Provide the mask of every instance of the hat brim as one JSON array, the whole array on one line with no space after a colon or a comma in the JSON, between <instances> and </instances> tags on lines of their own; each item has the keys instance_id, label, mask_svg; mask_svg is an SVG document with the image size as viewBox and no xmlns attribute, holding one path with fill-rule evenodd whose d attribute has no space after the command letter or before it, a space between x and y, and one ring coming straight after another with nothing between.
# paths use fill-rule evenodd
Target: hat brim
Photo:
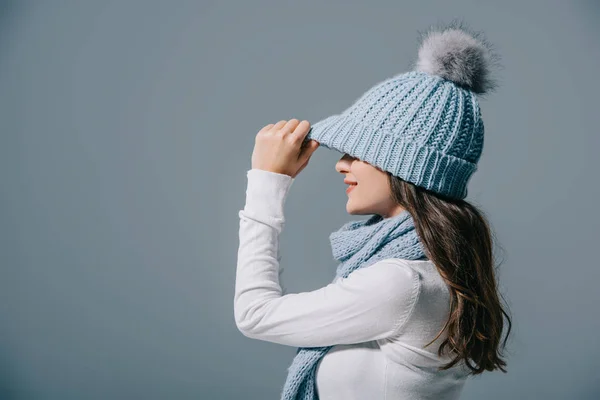
<instances>
[{"instance_id":1,"label":"hat brim","mask_svg":"<svg viewBox=\"0 0 600 400\"><path fill-rule=\"evenodd\" d=\"M373 129L374 125L367 125L362 123L346 113L332 115L314 124L306 137L317 141L322 146L351 156L368 163L414 184L451 197L464 198L467 194L466 182L477 168L476 164L429 146L423 145L408 138ZM453 184L454 181L463 183L461 185Z\"/></svg>"},{"instance_id":2,"label":"hat brim","mask_svg":"<svg viewBox=\"0 0 600 400\"><path fill-rule=\"evenodd\" d=\"M355 156L352 152L351 144L356 137L355 132L358 133L359 130L355 129L356 122L348 118L343 114L334 114L323 119L317 122L312 125L309 132L306 137L306 140L312 139L317 141L320 145L329 149Z\"/></svg>"}]
</instances>

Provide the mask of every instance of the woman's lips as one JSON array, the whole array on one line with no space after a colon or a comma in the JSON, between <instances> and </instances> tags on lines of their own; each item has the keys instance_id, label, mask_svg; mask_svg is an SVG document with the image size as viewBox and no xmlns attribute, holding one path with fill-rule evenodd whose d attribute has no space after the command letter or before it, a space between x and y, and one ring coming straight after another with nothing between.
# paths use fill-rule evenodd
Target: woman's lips
<instances>
[{"instance_id":1,"label":"woman's lips","mask_svg":"<svg viewBox=\"0 0 600 400\"><path fill-rule=\"evenodd\" d=\"M353 190L355 186L357 186L356 184L352 184L346 189L346 193L348 193Z\"/></svg>"}]
</instances>

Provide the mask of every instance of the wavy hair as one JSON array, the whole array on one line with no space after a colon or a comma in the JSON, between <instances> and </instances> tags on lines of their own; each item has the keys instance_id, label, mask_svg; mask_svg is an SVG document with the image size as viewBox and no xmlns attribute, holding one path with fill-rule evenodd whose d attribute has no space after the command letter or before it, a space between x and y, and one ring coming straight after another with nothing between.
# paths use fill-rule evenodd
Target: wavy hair
<instances>
[{"instance_id":1,"label":"wavy hair","mask_svg":"<svg viewBox=\"0 0 600 400\"><path fill-rule=\"evenodd\" d=\"M457 355L447 364L439 368L446 371L462 359L473 375L498 369L506 373L506 362L502 359L501 348L504 349L512 326L511 319L501 304L496 277L492 237L490 227L483 212L473 205L461 199L450 198L415 185L385 171L388 175L393 199L407 210L413 218L417 233L424 246L426 255L434 264L449 288L451 296L451 311L445 325L433 340L424 347L431 345L447 327L448 335L437 350L440 357L445 350ZM508 329L501 347L501 338L504 325L504 316L507 320Z\"/></svg>"}]
</instances>

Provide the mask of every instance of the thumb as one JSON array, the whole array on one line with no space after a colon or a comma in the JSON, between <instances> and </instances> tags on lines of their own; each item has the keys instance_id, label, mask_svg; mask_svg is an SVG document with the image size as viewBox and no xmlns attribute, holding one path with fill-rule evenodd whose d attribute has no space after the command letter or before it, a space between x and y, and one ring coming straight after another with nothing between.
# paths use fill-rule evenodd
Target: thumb
<instances>
[{"instance_id":1,"label":"thumb","mask_svg":"<svg viewBox=\"0 0 600 400\"><path fill-rule=\"evenodd\" d=\"M308 147L308 151L309 155L311 155L318 149L321 144L315 140L313 139L311 139Z\"/></svg>"},{"instance_id":2,"label":"thumb","mask_svg":"<svg viewBox=\"0 0 600 400\"><path fill-rule=\"evenodd\" d=\"M312 138L306 147L305 147L304 151L303 156L306 157L310 158L320 145L320 143L313 139Z\"/></svg>"}]
</instances>

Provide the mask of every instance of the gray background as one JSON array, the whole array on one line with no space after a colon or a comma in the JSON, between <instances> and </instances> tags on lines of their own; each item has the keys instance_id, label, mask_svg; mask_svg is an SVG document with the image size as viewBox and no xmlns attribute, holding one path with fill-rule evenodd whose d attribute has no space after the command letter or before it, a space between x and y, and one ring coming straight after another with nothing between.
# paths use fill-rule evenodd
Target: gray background
<instances>
[{"instance_id":1,"label":"gray background","mask_svg":"<svg viewBox=\"0 0 600 400\"><path fill-rule=\"evenodd\" d=\"M164 1L66 1L0 2L0 236L0 399L240 399L277 399L296 348L245 338L234 326L233 305L238 227L254 138L261 126L283 119L307 119L313 123L345 108L376 82L408 69L417 51L417 31L456 17L483 31L502 56L502 68L494 70L502 85L482 102L487 140L478 170L470 181L468 199L486 212L498 241L499 280L515 324L507 352L509 373L488 372L467 382L463 399L600 399L599 373L598 262L598 122L600 7L598 1L372 1L232 2ZM342 153L320 148L295 183L286 204L286 227L282 237L282 283L289 292L314 290L330 282L336 270L327 235L352 217L345 212L345 185L333 166Z\"/></svg>"}]
</instances>

